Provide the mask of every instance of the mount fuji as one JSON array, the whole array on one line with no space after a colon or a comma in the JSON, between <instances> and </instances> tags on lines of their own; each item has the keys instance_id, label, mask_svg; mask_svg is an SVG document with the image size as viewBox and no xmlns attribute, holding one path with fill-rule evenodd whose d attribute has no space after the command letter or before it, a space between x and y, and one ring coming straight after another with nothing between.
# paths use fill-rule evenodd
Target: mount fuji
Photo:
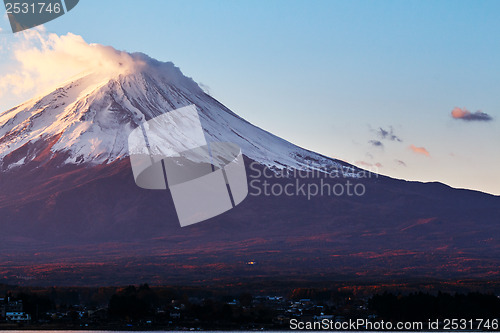
<instances>
[{"instance_id":1,"label":"mount fuji","mask_svg":"<svg viewBox=\"0 0 500 333\"><path fill-rule=\"evenodd\" d=\"M3 169L8 170L35 160L40 154L40 148L31 150L18 161L13 161L12 157L18 151L34 145L38 142L54 142L50 149L49 159L62 154L66 155L66 159L60 164L108 164L127 157L128 153L127 141L129 133L143 122L169 111L193 104L198 107L208 141L225 141L237 143L245 152L246 156L267 166L280 168L287 167L300 168L323 167L328 165L341 166L339 162L302 149L248 123L208 95L191 79L184 76L179 69L171 63L161 63L142 54L132 54L129 59L132 63L114 73L85 73L62 86L46 96L33 99L0 115L0 162ZM168 145L179 146L183 142L169 142Z\"/></svg>"},{"instance_id":2,"label":"mount fuji","mask_svg":"<svg viewBox=\"0 0 500 333\"><path fill-rule=\"evenodd\" d=\"M457 279L462 278L491 279L500 277L500 244L496 235L500 234L500 198L479 192L454 189L442 184L410 182L381 176L362 178L363 170L341 161L300 148L249 123L207 94L192 80L171 63L162 63L139 53L126 55L126 61L118 61L106 70L87 71L69 80L50 93L33 99L0 114L0 276L8 283L40 285L92 285L138 283L201 283L256 278L289 279L377 279L416 278ZM317 174L338 173L338 179L320 179L332 183L346 180L364 185L367 194L361 196L319 196L311 199L301 196L250 196L240 205L228 212L203 223L180 229L169 191L148 191L135 186L130 165L127 142L129 133L144 122L162 114L192 104L197 106L207 142L231 142L240 146L246 162L249 178L255 170L262 179L265 169L276 176L270 182L284 185L291 180L278 175L294 170ZM164 143L169 146L183 147L185 138ZM320 180L306 177L302 182L318 185Z\"/></svg>"}]
</instances>

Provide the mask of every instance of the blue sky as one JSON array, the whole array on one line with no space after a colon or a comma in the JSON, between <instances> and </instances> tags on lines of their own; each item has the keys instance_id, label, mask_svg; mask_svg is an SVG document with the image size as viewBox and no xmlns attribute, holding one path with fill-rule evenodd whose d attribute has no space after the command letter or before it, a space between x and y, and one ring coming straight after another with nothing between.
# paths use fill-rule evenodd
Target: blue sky
<instances>
[{"instance_id":1,"label":"blue sky","mask_svg":"<svg viewBox=\"0 0 500 333\"><path fill-rule=\"evenodd\" d=\"M455 187L472 188L500 195L500 177L496 171L500 163L498 144L500 140L500 39L500 1L333 1L253 0L201 1L185 0L173 1L81 0L79 5L66 15L45 25L46 30L61 35L70 32L82 36L87 42L109 45L121 50L143 52L159 60L174 62L187 75L207 86L214 97L247 120L300 146L399 178L427 181L441 181ZM1 26L0 73L9 70L14 37L7 33L8 23L3 15ZM493 121L468 121L450 117L454 107L466 108L472 112L479 110L493 117ZM3 96L0 100L0 109L4 110L31 96ZM413 152L411 146L425 148L429 155ZM395 135L401 141L389 139L380 128Z\"/></svg>"}]
</instances>

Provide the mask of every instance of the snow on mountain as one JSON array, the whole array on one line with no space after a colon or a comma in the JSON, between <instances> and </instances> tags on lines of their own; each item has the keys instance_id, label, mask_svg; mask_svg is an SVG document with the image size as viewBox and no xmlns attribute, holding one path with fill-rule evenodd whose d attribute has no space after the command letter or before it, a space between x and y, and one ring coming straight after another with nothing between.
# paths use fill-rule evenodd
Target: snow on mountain
<instances>
[{"instance_id":1,"label":"snow on mountain","mask_svg":"<svg viewBox=\"0 0 500 333\"><path fill-rule=\"evenodd\" d=\"M181 71L170 62L165 63L154 60L143 54L130 54L131 64L116 63L113 71L88 71L70 80L51 93L31 100L0 114L0 164L3 170L12 169L30 162L41 152L36 149L36 142L51 142L50 152L53 156L60 152L65 153L65 164L79 164L83 163L98 164L109 163L128 156L128 134L143 122L166 112L193 104L197 105L207 141L222 141L235 143L240 146L244 155L269 167L280 169L288 167L301 169L340 170L346 175L355 176L353 168L340 162L300 148L249 123L208 95L191 79L183 75ZM4 159L12 153L28 146L35 148L25 149L29 153L23 153L17 161ZM167 141L167 145L180 144Z\"/></svg>"}]
</instances>

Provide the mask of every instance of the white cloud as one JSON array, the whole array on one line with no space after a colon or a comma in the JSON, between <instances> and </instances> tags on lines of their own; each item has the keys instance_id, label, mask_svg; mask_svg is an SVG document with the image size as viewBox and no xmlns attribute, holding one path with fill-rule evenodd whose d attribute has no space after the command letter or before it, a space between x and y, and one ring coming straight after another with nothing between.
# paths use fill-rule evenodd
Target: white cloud
<instances>
[{"instance_id":1,"label":"white cloud","mask_svg":"<svg viewBox=\"0 0 500 333\"><path fill-rule=\"evenodd\" d=\"M47 34L43 27L29 30L18 34L15 38L16 42L10 47L10 52L15 64L9 68L7 73L0 74L0 98L6 94L22 95L30 92L37 93L44 91L51 87L64 81L79 73L91 70L103 73L123 73L140 64L137 59L133 59L128 53L117 50L111 47L97 44L89 44L80 36L69 33L67 35L59 36L53 33Z\"/></svg>"}]
</instances>

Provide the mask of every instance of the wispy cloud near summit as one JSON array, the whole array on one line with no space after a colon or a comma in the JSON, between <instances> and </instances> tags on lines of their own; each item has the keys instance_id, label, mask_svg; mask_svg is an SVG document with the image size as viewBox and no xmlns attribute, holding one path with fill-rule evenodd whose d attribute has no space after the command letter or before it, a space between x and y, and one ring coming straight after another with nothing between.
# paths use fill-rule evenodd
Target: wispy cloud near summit
<instances>
[{"instance_id":1,"label":"wispy cloud near summit","mask_svg":"<svg viewBox=\"0 0 500 333\"><path fill-rule=\"evenodd\" d=\"M91 70L103 73L124 73L139 65L140 61L132 57L129 53L117 50L112 47L88 43L80 36L69 33L61 36L52 33L46 34L43 28L37 28L19 34L18 42L11 46L14 64L7 73L0 75L0 97L7 94L16 95L33 92L38 93L64 81L80 73Z\"/></svg>"}]
</instances>

